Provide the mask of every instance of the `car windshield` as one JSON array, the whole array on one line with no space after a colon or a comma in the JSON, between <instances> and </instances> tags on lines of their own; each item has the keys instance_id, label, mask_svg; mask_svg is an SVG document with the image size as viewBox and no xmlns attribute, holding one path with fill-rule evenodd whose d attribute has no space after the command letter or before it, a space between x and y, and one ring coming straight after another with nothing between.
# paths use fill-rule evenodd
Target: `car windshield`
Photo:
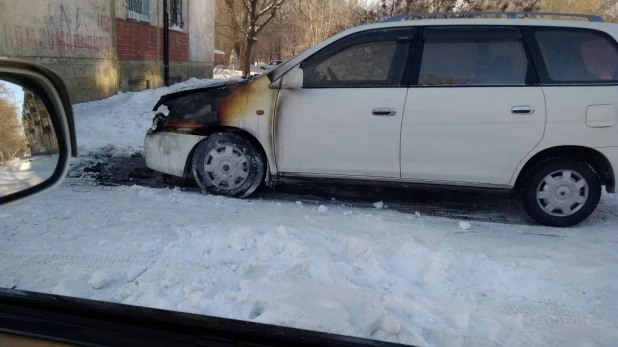
<instances>
[{"instance_id":1,"label":"car windshield","mask_svg":"<svg viewBox=\"0 0 618 347\"><path fill-rule=\"evenodd\" d=\"M583 21L542 21L487 18L389 22L377 21L408 12L467 11L514 11L583 12L603 16L608 23L618 20L615 1L488 1L371 0L166 0L123 0L0 0L0 56L31 61L55 71L67 85L74 113L78 150L63 183L45 195L0 209L0 287L200 314L419 346L618 346L618 252L618 199L614 193L618 163L616 108L618 104L618 32L612 24ZM53 130L42 102L27 88L0 79L0 197L42 182L38 171L51 171L61 149L46 137ZM260 76L284 65L287 72L275 81ZM306 50L312 52L292 67L289 59ZM328 39L350 28L345 36Z\"/></svg>"}]
</instances>

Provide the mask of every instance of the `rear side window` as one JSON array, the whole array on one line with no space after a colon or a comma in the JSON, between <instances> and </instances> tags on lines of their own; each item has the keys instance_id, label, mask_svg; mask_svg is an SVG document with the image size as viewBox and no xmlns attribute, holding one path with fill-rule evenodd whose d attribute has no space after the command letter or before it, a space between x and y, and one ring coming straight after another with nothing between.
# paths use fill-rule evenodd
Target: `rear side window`
<instances>
[{"instance_id":1,"label":"rear side window","mask_svg":"<svg viewBox=\"0 0 618 347\"><path fill-rule=\"evenodd\" d=\"M374 41L361 43L347 47L329 56L318 59L311 59L302 65L304 76L303 87L308 88L351 87L377 87L400 86L406 59L408 43L394 41Z\"/></svg>"},{"instance_id":2,"label":"rear side window","mask_svg":"<svg viewBox=\"0 0 618 347\"><path fill-rule=\"evenodd\" d=\"M468 35L450 38L446 36L434 39L430 37L425 40L419 78L419 86L457 86L502 85L525 85L528 68L528 60L524 49L521 40L517 38L493 38L484 36L484 32L472 32Z\"/></svg>"},{"instance_id":3,"label":"rear side window","mask_svg":"<svg viewBox=\"0 0 618 347\"><path fill-rule=\"evenodd\" d=\"M615 42L604 34L590 30L552 29L537 29L534 35L538 45L540 53L547 71L547 76L540 75L543 83L593 83L614 82L618 81L618 53Z\"/></svg>"}]
</instances>

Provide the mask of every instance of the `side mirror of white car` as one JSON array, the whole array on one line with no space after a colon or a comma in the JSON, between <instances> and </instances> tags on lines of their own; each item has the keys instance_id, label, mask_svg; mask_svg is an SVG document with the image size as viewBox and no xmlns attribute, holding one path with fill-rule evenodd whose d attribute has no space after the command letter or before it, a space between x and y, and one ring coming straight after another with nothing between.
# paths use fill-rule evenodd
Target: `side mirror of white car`
<instances>
[{"instance_id":1,"label":"side mirror of white car","mask_svg":"<svg viewBox=\"0 0 618 347\"><path fill-rule=\"evenodd\" d=\"M303 71L300 67L295 67L286 73L282 78L281 89L298 89L302 88L303 84Z\"/></svg>"},{"instance_id":2,"label":"side mirror of white car","mask_svg":"<svg viewBox=\"0 0 618 347\"><path fill-rule=\"evenodd\" d=\"M72 108L66 87L60 77L50 70L35 64L0 57L0 209L9 204L35 196L60 184L68 171L69 157L77 155Z\"/></svg>"}]
</instances>

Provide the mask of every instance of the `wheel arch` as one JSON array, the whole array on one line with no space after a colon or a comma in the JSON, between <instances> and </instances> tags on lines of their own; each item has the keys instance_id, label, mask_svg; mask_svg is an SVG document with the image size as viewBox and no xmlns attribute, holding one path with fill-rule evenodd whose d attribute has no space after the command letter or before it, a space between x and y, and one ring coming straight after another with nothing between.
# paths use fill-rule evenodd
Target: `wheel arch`
<instances>
[{"instance_id":1,"label":"wheel arch","mask_svg":"<svg viewBox=\"0 0 618 347\"><path fill-rule=\"evenodd\" d=\"M205 137L193 146L187 157L185 164L184 171L185 176L192 174L192 166L193 158L195 151L199 144L205 140L211 135L217 133L234 133L241 136L249 141L261 154L266 164L266 173L268 173L268 157L263 147L257 138L245 130L239 128L228 126L213 126L208 128L200 129L197 134Z\"/></svg>"},{"instance_id":2,"label":"wheel arch","mask_svg":"<svg viewBox=\"0 0 618 347\"><path fill-rule=\"evenodd\" d=\"M615 192L615 174L609 161L602 153L590 147L564 145L566 146L558 146L547 148L535 154L531 158L530 157L516 174L515 184L514 185L515 189L519 188L522 180L530 170L540 162L548 158L558 156L563 156L577 159L587 163L598 174L602 184L606 186L606 190L611 193Z\"/></svg>"}]
</instances>

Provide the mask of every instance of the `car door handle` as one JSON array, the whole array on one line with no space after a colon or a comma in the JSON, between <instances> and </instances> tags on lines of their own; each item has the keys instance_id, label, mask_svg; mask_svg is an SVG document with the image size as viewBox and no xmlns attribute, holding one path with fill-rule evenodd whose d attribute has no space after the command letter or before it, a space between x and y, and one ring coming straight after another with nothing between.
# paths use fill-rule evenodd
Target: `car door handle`
<instances>
[{"instance_id":1,"label":"car door handle","mask_svg":"<svg viewBox=\"0 0 618 347\"><path fill-rule=\"evenodd\" d=\"M533 106L525 105L521 105L517 106L513 106L511 109L511 113L514 114L533 114L534 112L534 108Z\"/></svg>"},{"instance_id":2,"label":"car door handle","mask_svg":"<svg viewBox=\"0 0 618 347\"><path fill-rule=\"evenodd\" d=\"M393 116L396 114L396 110L394 108L388 107L376 107L378 108L374 108L372 113L373 113L374 116Z\"/></svg>"}]
</instances>

